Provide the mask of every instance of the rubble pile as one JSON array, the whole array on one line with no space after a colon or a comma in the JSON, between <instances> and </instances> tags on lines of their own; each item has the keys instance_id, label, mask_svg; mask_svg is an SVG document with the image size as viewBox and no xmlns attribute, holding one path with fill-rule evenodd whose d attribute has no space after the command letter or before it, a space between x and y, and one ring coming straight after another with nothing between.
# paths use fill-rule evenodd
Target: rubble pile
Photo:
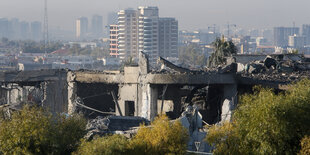
<instances>
[{"instance_id":1,"label":"rubble pile","mask_svg":"<svg viewBox=\"0 0 310 155\"><path fill-rule=\"evenodd\" d=\"M282 82L287 82L294 81L300 79L305 78L310 76L310 62L304 61L302 59L298 61L294 60L287 59L287 60L272 58L271 56L267 56L264 60L260 61L254 61L244 65L245 64L238 63L238 67L237 72L239 75L240 73L242 77L246 77L254 79L264 80L268 80L272 81L274 80Z\"/></svg>"},{"instance_id":2,"label":"rubble pile","mask_svg":"<svg viewBox=\"0 0 310 155\"><path fill-rule=\"evenodd\" d=\"M94 119L88 121L86 128L87 132L88 132L84 138L91 139L96 135L101 136L103 136L107 134L123 134L128 136L129 137L134 133L136 132L136 128L140 126L142 124L148 125L151 123L146 119L141 117L125 116L111 116L105 117L99 116Z\"/></svg>"}]
</instances>

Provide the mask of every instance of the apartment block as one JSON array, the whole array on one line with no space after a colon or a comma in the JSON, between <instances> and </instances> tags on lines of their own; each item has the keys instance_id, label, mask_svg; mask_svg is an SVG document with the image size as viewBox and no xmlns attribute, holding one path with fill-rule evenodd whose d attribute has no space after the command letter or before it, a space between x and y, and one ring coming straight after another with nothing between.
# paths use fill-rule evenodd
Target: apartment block
<instances>
[{"instance_id":1,"label":"apartment block","mask_svg":"<svg viewBox=\"0 0 310 155\"><path fill-rule=\"evenodd\" d=\"M302 26L302 36L304 36L306 40L305 39L306 45L310 45L310 25L309 24L305 24L303 25Z\"/></svg>"},{"instance_id":2,"label":"apartment block","mask_svg":"<svg viewBox=\"0 0 310 155\"><path fill-rule=\"evenodd\" d=\"M115 57L119 57L118 44L118 35L119 31L118 33L119 29L118 31L118 25L110 25L110 49L109 47L110 51L110 56Z\"/></svg>"},{"instance_id":3,"label":"apartment block","mask_svg":"<svg viewBox=\"0 0 310 155\"><path fill-rule=\"evenodd\" d=\"M88 18L84 17L81 17L77 19L76 22L76 37L79 39L83 39L85 38L88 31Z\"/></svg>"},{"instance_id":4,"label":"apartment block","mask_svg":"<svg viewBox=\"0 0 310 155\"><path fill-rule=\"evenodd\" d=\"M177 58L178 56L178 21L174 18L159 18L159 56L166 58L171 57L173 57Z\"/></svg>"},{"instance_id":5,"label":"apartment block","mask_svg":"<svg viewBox=\"0 0 310 155\"><path fill-rule=\"evenodd\" d=\"M295 27L275 27L274 30L274 45L278 47L287 47L288 45L289 40L289 36L299 35L299 28Z\"/></svg>"},{"instance_id":6,"label":"apartment block","mask_svg":"<svg viewBox=\"0 0 310 155\"><path fill-rule=\"evenodd\" d=\"M138 54L141 50L149 56L150 64L154 65L156 62L159 56L166 57L177 57L178 55L177 45L178 41L178 22L173 18L159 18L159 9L156 7L138 7L139 8L136 10L131 9L123 10L118 11L118 36L117 34L118 55L121 60L124 60L130 57L134 58L136 61L138 58ZM110 38L115 37L111 30L110 31ZM111 48L110 53L113 53Z\"/></svg>"}]
</instances>

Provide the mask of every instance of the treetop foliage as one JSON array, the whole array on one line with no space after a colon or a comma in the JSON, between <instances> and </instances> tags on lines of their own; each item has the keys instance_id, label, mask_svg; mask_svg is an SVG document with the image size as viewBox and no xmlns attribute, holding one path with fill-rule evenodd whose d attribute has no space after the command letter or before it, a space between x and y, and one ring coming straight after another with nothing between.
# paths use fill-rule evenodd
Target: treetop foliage
<instances>
[{"instance_id":1,"label":"treetop foliage","mask_svg":"<svg viewBox=\"0 0 310 155\"><path fill-rule=\"evenodd\" d=\"M0 153L7 154L69 154L77 148L79 140L84 136L85 132L85 128L86 122L84 118L78 114L68 118L64 116L60 115L54 116L52 114L41 108L36 107L32 107L25 105L21 111L14 111L10 120L1 118L0 123Z\"/></svg>"},{"instance_id":2,"label":"treetop foliage","mask_svg":"<svg viewBox=\"0 0 310 155\"><path fill-rule=\"evenodd\" d=\"M297 83L291 85L287 91L283 93L275 94L272 89L257 87L254 90L254 94L249 94L243 95L240 99L240 104L234 114L232 123L228 123L221 126L215 126L210 129L206 140L215 146L215 153L219 154L296 154L300 149L300 140L305 136L310 134L310 80L304 79Z\"/></svg>"},{"instance_id":3,"label":"treetop foliage","mask_svg":"<svg viewBox=\"0 0 310 155\"><path fill-rule=\"evenodd\" d=\"M299 155L309 155L310 153L310 136L305 136L301 141L301 149L299 153Z\"/></svg>"},{"instance_id":4,"label":"treetop foliage","mask_svg":"<svg viewBox=\"0 0 310 155\"><path fill-rule=\"evenodd\" d=\"M129 141L126 137L119 135L111 135L109 136L102 137L100 138L98 137L94 139L91 141L82 140L81 144L77 151L72 154L75 155L117 155L129 153L128 146Z\"/></svg>"},{"instance_id":5,"label":"treetop foliage","mask_svg":"<svg viewBox=\"0 0 310 155\"><path fill-rule=\"evenodd\" d=\"M141 127L138 131L137 135L132 139L131 143L131 147L135 148L136 147L145 147L145 149L146 153L157 154L166 154L170 153L175 154L184 154L186 150L187 146L187 143L189 136L188 132L185 127L183 127L180 121L170 122L167 116L163 115L159 117L158 117L151 123L151 127L147 127L143 125Z\"/></svg>"},{"instance_id":6,"label":"treetop foliage","mask_svg":"<svg viewBox=\"0 0 310 155\"><path fill-rule=\"evenodd\" d=\"M153 121L150 126L141 125L137 133L132 139L128 139L123 136L119 135L108 136L100 138L98 138L88 142L83 139L81 145L75 154L79 155L82 154L101 154L105 155L116 154L134 154L132 155L141 154L158 154L162 155L167 154L185 154L187 146L188 136L188 131L183 127L179 121L171 122L169 121L167 116L160 116Z\"/></svg>"},{"instance_id":7,"label":"treetop foliage","mask_svg":"<svg viewBox=\"0 0 310 155\"><path fill-rule=\"evenodd\" d=\"M208 66L211 67L215 67L219 65L225 64L226 62L226 58L224 57L232 56L232 55L237 53L237 48L233 43L230 39L230 41L226 41L222 38L223 39L217 38L212 44L214 48L214 51L209 58L208 62Z\"/></svg>"}]
</instances>

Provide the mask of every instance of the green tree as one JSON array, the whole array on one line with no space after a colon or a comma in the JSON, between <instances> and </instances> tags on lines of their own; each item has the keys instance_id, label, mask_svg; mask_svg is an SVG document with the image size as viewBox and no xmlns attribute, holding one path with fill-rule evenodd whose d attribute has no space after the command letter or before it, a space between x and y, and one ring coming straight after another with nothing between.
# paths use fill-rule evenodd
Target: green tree
<instances>
[{"instance_id":1,"label":"green tree","mask_svg":"<svg viewBox=\"0 0 310 155\"><path fill-rule=\"evenodd\" d=\"M235 45L234 45L232 41L224 41L224 38L220 39L221 38L217 38L212 44L214 49L214 51L209 58L208 62L208 66L211 67L215 67L219 65L225 64L226 62L226 57L231 56L237 53L237 49Z\"/></svg>"},{"instance_id":2,"label":"green tree","mask_svg":"<svg viewBox=\"0 0 310 155\"><path fill-rule=\"evenodd\" d=\"M63 116L54 116L50 113L46 111L41 108L36 107L24 106L22 110L13 112L11 119L0 119L0 151L4 154L69 154L76 149L79 139L83 137L85 133L85 127L86 123L85 119L81 116L74 116L67 118Z\"/></svg>"},{"instance_id":3,"label":"green tree","mask_svg":"<svg viewBox=\"0 0 310 155\"><path fill-rule=\"evenodd\" d=\"M210 132L207 137L207 141L215 146L215 153L222 154L229 152L229 150L238 150L240 154L295 154L299 152L300 148L300 141L304 136L309 135L310 129L310 80L304 79L297 83L291 85L289 89L284 93L275 94L273 90L264 88L256 87L253 94L249 94L245 95L240 98L241 103L233 115L233 121L231 124L232 128L228 130L222 127L219 131L224 133L219 135L217 132ZM232 138L236 145L229 145ZM217 126L213 126L210 130L216 130ZM220 147L224 145L226 147Z\"/></svg>"}]
</instances>

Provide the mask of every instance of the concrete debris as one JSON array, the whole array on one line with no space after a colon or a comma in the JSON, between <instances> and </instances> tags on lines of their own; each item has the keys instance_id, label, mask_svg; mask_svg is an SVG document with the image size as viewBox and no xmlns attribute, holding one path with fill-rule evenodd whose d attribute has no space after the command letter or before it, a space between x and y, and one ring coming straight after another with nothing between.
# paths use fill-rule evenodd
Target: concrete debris
<instances>
[{"instance_id":1,"label":"concrete debris","mask_svg":"<svg viewBox=\"0 0 310 155\"><path fill-rule=\"evenodd\" d=\"M272 67L276 68L277 64L277 61L273 58L272 58L269 56L267 56L264 61L264 64L268 69Z\"/></svg>"},{"instance_id":2,"label":"concrete debris","mask_svg":"<svg viewBox=\"0 0 310 155\"><path fill-rule=\"evenodd\" d=\"M241 64L238 64L238 74L241 74L242 77L247 77L252 79L269 80L273 81L286 82L293 81L299 79L303 77L308 77L310 72L310 63L301 59L300 60L284 59L278 56L274 58L275 57L269 56L265 56L267 57L263 60L259 61L253 61L244 65L244 69Z\"/></svg>"},{"instance_id":3,"label":"concrete debris","mask_svg":"<svg viewBox=\"0 0 310 155\"><path fill-rule=\"evenodd\" d=\"M178 72L184 73L188 73L192 71L191 70L181 67L177 66L172 63L161 57L158 58L158 63L162 63L160 64L165 65L161 67L161 68L165 68L164 66L165 66L172 69Z\"/></svg>"},{"instance_id":4,"label":"concrete debris","mask_svg":"<svg viewBox=\"0 0 310 155\"><path fill-rule=\"evenodd\" d=\"M242 63L237 63L237 73L242 73L240 72L244 71L245 67Z\"/></svg>"},{"instance_id":5,"label":"concrete debris","mask_svg":"<svg viewBox=\"0 0 310 155\"><path fill-rule=\"evenodd\" d=\"M141 117L125 116L111 116L105 117L99 116L96 118L88 121L87 127L86 127L88 134L84 137L91 140L95 135L102 136L106 135L107 134L123 134L129 136L129 137L135 133L136 133L137 126L138 127L142 124L148 125L151 123L146 119Z\"/></svg>"},{"instance_id":6,"label":"concrete debris","mask_svg":"<svg viewBox=\"0 0 310 155\"><path fill-rule=\"evenodd\" d=\"M263 64L259 63L253 63L245 65L245 71L250 74L255 74L260 73L266 71L266 70Z\"/></svg>"},{"instance_id":7,"label":"concrete debris","mask_svg":"<svg viewBox=\"0 0 310 155\"><path fill-rule=\"evenodd\" d=\"M224 68L219 68L219 73L236 73L238 68L238 67L237 63L230 63L232 64L222 67Z\"/></svg>"},{"instance_id":8,"label":"concrete debris","mask_svg":"<svg viewBox=\"0 0 310 155\"><path fill-rule=\"evenodd\" d=\"M191 106L189 105L182 114L180 118L178 118L182 124L189 132L190 139L188 143L188 150L195 151L197 151L197 148L195 147L195 143L199 142L200 144L200 146L199 151L208 152L209 152L211 147L204 141L204 137L206 136L206 132L203 129L203 123L202 116L199 112L198 110L199 108L194 105L195 106Z\"/></svg>"}]
</instances>

